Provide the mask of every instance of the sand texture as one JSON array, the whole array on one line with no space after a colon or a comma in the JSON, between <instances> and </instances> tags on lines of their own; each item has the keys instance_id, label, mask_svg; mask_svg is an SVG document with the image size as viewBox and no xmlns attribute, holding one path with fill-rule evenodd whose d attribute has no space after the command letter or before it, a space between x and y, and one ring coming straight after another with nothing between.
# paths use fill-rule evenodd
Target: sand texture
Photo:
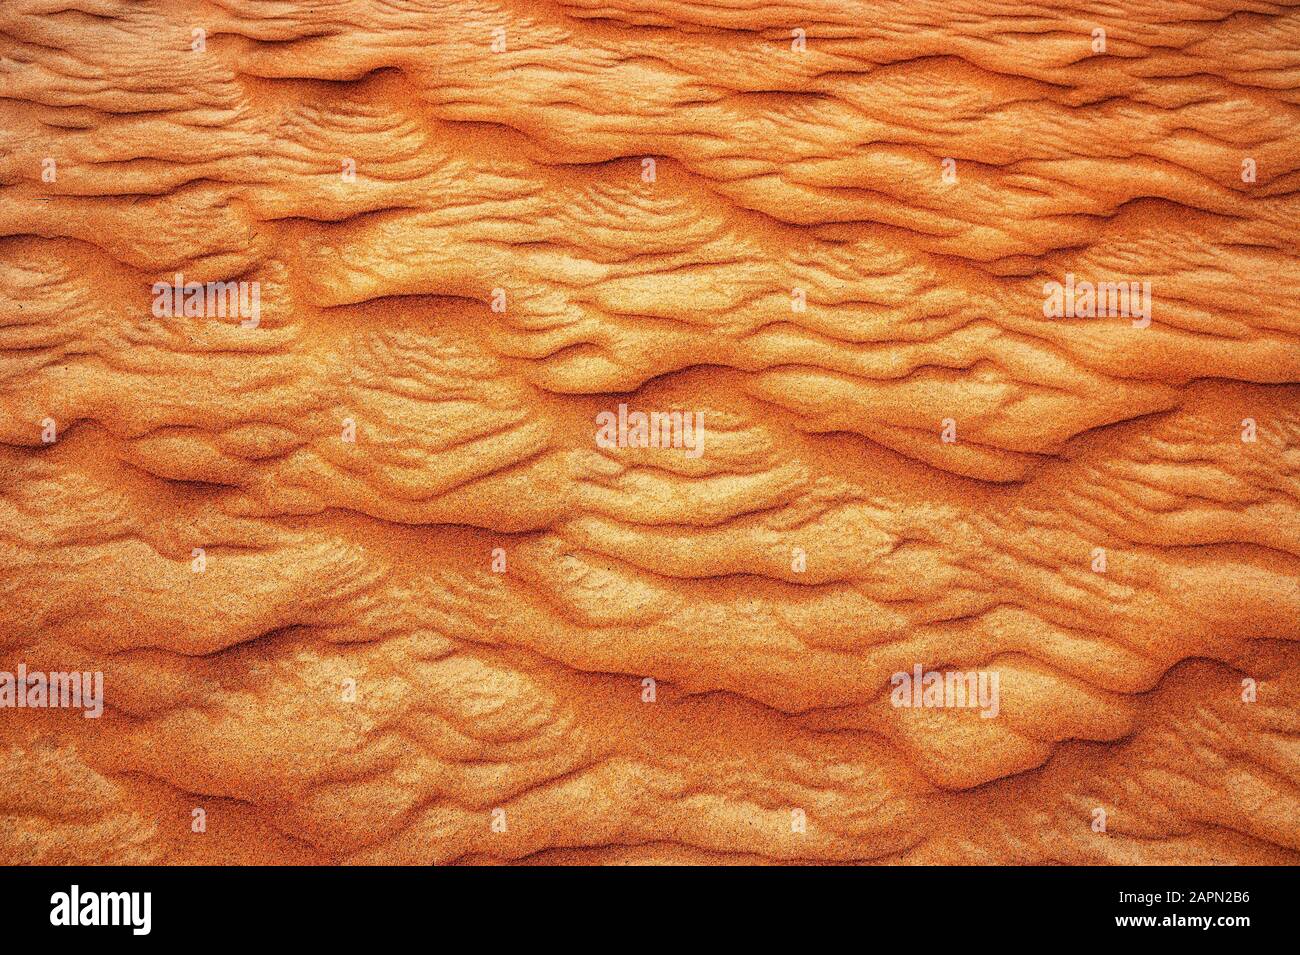
<instances>
[{"instance_id":1,"label":"sand texture","mask_svg":"<svg viewBox=\"0 0 1300 955\"><path fill-rule=\"evenodd\" d=\"M1033 3L815 0L3 0L0 4L0 671L102 673L103 711L0 697L0 863L694 863L1297 864L1300 848L1300 5L1246 0ZM931 672L997 688L997 699L924 698ZM662 429L641 447L636 415L655 412Z\"/></svg>"}]
</instances>

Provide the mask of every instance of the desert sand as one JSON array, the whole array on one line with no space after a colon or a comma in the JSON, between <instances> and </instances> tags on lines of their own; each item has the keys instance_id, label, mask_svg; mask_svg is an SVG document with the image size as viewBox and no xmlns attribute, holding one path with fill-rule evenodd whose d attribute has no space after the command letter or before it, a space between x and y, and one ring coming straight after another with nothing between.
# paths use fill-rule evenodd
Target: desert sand
<instances>
[{"instance_id":1,"label":"desert sand","mask_svg":"<svg viewBox=\"0 0 1300 955\"><path fill-rule=\"evenodd\" d=\"M708 0L342 0L335 2L4 0L0 24L0 864L462 863L1296 864L1300 841L1300 6L1251 0L1045 4ZM80 707L49 675L85 675Z\"/></svg>"}]
</instances>

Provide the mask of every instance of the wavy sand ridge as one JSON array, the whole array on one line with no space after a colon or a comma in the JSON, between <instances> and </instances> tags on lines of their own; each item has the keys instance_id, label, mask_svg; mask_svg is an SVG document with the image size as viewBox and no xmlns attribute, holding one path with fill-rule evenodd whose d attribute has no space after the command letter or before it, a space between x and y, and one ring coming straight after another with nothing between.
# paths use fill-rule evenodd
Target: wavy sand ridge
<instances>
[{"instance_id":1,"label":"wavy sand ridge","mask_svg":"<svg viewBox=\"0 0 1300 955\"><path fill-rule=\"evenodd\" d=\"M1300 850L1300 7L1269 3L1070 5L615 0L278 3L7 0L0 26L0 670L103 672L103 716L64 707L0 707L0 862L701 862L1292 863ZM704 416L692 448L603 446L596 422L619 406ZM998 675L997 706L929 706L896 685L915 669ZM246 284L227 312L157 308L178 273L184 282ZM1078 282L1136 281L1123 312L1088 318ZM1070 286L1065 315L1047 318L1051 283Z\"/></svg>"}]
</instances>

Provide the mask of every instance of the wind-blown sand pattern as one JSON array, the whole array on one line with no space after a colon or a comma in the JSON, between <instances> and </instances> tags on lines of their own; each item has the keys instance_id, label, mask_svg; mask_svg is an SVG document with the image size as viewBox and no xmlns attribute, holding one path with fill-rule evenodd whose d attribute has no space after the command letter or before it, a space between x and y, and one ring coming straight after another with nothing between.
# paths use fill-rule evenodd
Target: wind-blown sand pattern
<instances>
[{"instance_id":1,"label":"wind-blown sand pattern","mask_svg":"<svg viewBox=\"0 0 1300 955\"><path fill-rule=\"evenodd\" d=\"M0 863L1297 863L1300 842L1300 6L1245 0L1064 4L701 0L339 0L335 2L4 0L0 29L0 671L103 673L103 714L46 705L0 707ZM699 451L598 442L598 415L638 410L703 414ZM1045 317L1050 288L1087 281L1149 282L1148 315ZM916 706L894 675L922 671L998 674L998 706ZM246 282L243 308L159 306L182 283Z\"/></svg>"}]
</instances>

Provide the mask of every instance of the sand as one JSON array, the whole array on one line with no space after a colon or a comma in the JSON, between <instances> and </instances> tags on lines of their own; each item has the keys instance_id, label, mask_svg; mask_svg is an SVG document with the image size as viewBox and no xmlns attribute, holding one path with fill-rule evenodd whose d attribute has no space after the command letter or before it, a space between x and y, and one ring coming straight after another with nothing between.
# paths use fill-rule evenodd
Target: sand
<instances>
[{"instance_id":1,"label":"sand","mask_svg":"<svg viewBox=\"0 0 1300 955\"><path fill-rule=\"evenodd\" d=\"M0 672L0 863L1266 863L1300 862L1300 7L1235 1L1032 4L708 0L431 0L304 3L5 0L0 33ZM101 714L49 674L102 676Z\"/></svg>"}]
</instances>

